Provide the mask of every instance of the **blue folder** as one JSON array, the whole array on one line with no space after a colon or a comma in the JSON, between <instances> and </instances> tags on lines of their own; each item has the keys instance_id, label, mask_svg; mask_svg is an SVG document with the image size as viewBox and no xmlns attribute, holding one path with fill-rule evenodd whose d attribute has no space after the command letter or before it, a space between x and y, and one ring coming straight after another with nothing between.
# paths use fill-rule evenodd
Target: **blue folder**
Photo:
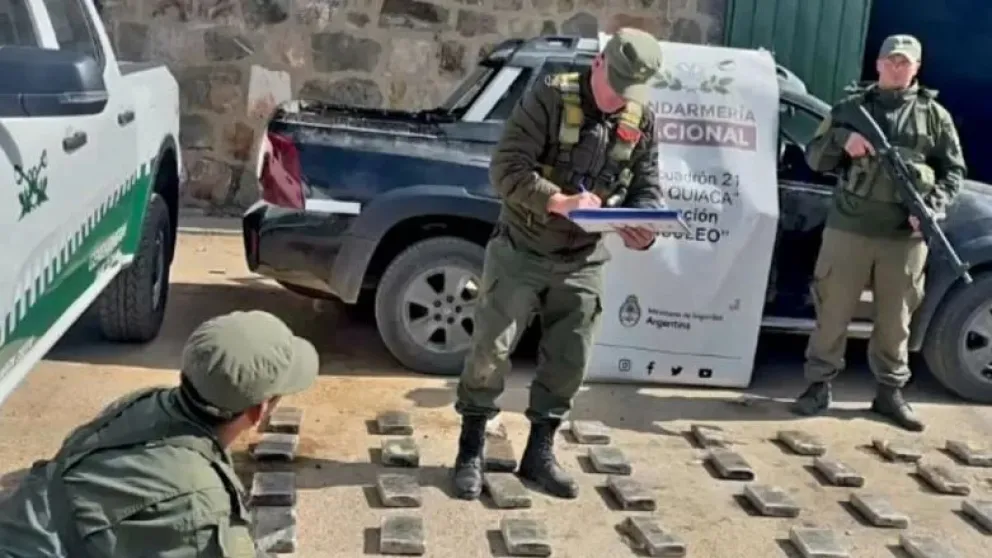
<instances>
[{"instance_id":1,"label":"blue folder","mask_svg":"<svg viewBox=\"0 0 992 558\"><path fill-rule=\"evenodd\" d=\"M687 233L691 231L687 223L682 219L680 211L667 209L612 208L574 210L569 213L569 219L588 232L614 232L615 227L634 226L648 228L660 233Z\"/></svg>"}]
</instances>

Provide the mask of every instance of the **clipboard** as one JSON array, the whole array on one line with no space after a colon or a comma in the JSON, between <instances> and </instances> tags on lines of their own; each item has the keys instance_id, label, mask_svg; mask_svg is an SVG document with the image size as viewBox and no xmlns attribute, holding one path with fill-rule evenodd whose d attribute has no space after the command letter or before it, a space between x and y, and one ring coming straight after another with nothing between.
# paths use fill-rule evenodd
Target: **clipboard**
<instances>
[{"instance_id":1,"label":"clipboard","mask_svg":"<svg viewBox=\"0 0 992 558\"><path fill-rule=\"evenodd\" d=\"M584 230L591 233L613 233L617 227L630 226L644 227L659 233L690 233L691 229L681 216L678 210L663 209L619 208L575 209L569 213L569 219Z\"/></svg>"}]
</instances>

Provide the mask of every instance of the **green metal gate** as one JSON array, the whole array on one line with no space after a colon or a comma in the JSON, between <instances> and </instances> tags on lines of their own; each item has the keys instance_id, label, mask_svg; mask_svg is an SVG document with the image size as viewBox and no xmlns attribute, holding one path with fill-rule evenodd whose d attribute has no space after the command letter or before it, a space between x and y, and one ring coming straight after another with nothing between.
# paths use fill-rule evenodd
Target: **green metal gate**
<instances>
[{"instance_id":1,"label":"green metal gate","mask_svg":"<svg viewBox=\"0 0 992 558\"><path fill-rule=\"evenodd\" d=\"M844 87L860 79L865 41L871 9L871 0L728 0L724 43L728 46L742 48L765 48L773 52L777 61L805 81L810 92L831 104L842 96Z\"/></svg>"}]
</instances>

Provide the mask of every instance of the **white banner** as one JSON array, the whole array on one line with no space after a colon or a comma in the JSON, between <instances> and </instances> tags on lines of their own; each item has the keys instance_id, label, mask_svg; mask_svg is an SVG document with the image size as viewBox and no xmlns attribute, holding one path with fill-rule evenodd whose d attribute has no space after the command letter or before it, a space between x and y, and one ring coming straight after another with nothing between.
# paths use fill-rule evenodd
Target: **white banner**
<instances>
[{"instance_id":1,"label":"white banner","mask_svg":"<svg viewBox=\"0 0 992 558\"><path fill-rule=\"evenodd\" d=\"M614 234L606 242L614 258L607 266L602 324L592 356L588 380L626 381L735 387L750 385L778 220L777 151L779 91L775 63L769 52L663 42L664 65L651 104L656 114L656 132L659 141L661 186L667 205L682 211L692 233L662 236L648 253L626 250Z\"/></svg>"}]
</instances>

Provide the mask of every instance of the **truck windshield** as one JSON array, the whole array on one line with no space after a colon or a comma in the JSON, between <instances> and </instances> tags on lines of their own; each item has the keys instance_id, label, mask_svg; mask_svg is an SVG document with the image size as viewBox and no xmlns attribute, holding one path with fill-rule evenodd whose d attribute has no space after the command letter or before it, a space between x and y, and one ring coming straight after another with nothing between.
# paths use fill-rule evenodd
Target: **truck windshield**
<instances>
[{"instance_id":1,"label":"truck windshield","mask_svg":"<svg viewBox=\"0 0 992 558\"><path fill-rule=\"evenodd\" d=\"M440 107L443 111L450 112L456 112L465 109L470 106L499 68L488 66L480 65L468 76Z\"/></svg>"},{"instance_id":2,"label":"truck windshield","mask_svg":"<svg viewBox=\"0 0 992 558\"><path fill-rule=\"evenodd\" d=\"M0 0L0 45L33 46L39 46L33 24L26 2L22 0Z\"/></svg>"}]
</instances>

